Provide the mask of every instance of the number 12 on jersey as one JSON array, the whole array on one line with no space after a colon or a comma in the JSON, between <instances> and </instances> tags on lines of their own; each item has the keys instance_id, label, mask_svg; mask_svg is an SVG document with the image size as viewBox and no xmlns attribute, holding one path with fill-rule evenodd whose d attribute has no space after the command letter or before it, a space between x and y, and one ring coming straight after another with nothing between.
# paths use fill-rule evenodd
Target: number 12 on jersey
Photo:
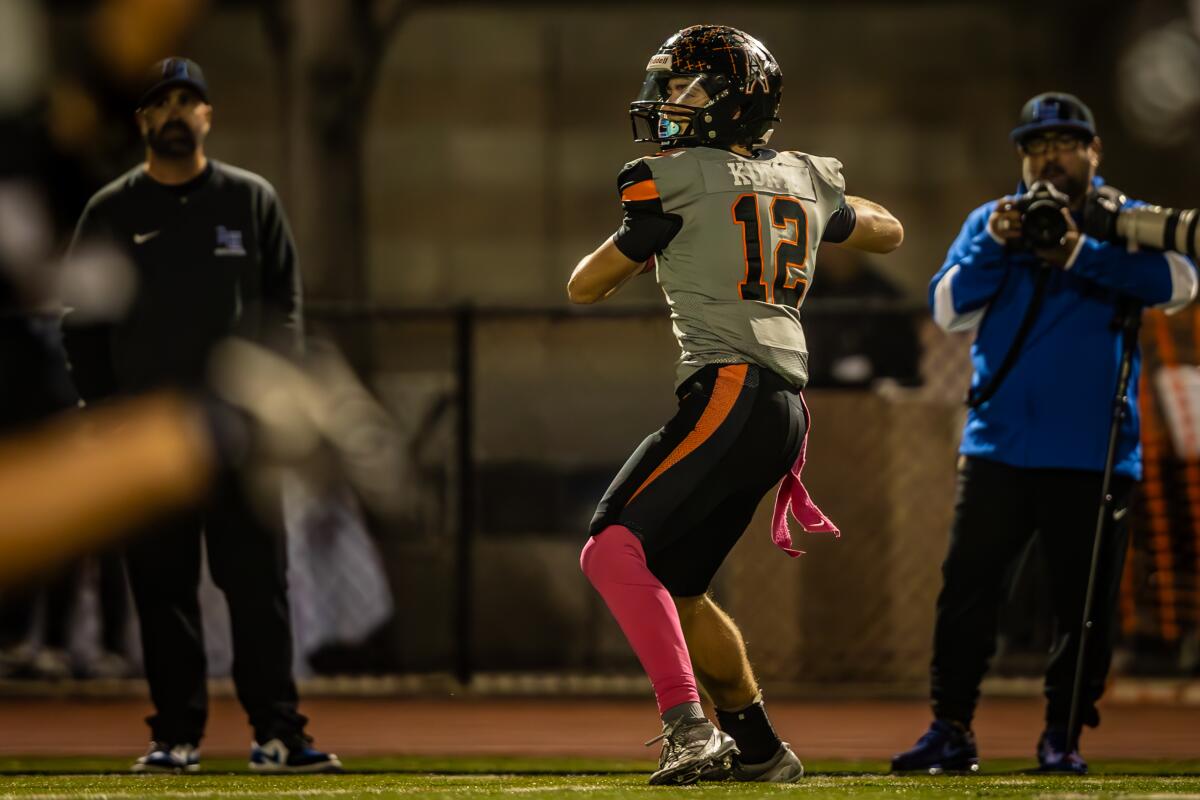
<instances>
[{"instance_id":1,"label":"number 12 on jersey","mask_svg":"<svg viewBox=\"0 0 1200 800\"><path fill-rule=\"evenodd\" d=\"M768 241L776 241L772 259L773 272L769 284L764 273L763 233L760 215L760 194L749 193L738 196L732 206L733 221L742 226L745 261L745 277L738 285L740 299L795 306L801 302L809 282L804 275L808 253L808 231L807 216L803 205L797 198L784 195L761 195L762 199L770 198L768 214L773 229Z\"/></svg>"}]
</instances>

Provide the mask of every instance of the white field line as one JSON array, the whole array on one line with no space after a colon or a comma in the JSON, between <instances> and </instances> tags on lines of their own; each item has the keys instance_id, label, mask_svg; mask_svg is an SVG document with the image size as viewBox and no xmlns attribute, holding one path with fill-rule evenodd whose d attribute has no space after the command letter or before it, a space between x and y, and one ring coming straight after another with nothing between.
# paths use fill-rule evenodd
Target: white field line
<instances>
[{"instance_id":1,"label":"white field line","mask_svg":"<svg viewBox=\"0 0 1200 800\"><path fill-rule=\"evenodd\" d=\"M267 784L255 789L222 789L216 786L191 789L164 789L148 784L142 787L107 790L93 786L64 793L0 793L0 800L132 800L149 797L193 799L198 798L233 798L269 795L275 797L416 796L433 792L457 794L465 794L475 791L476 787L455 784L503 781L511 776L492 774L437 776L445 781L445 785L312 787L289 789L280 788L277 784ZM516 795L560 793L587 793L614 789L612 785L589 783L557 784L538 786L492 786L491 791ZM1150 793L1122 793L1116 796L1125 800L1200 800L1200 793L1163 791ZM822 776L804 780L803 785L809 788L834 787L852 785L857 781L840 776ZM1084 800L1095 795L1077 792L1039 793L1036 797L1040 800ZM1102 788L1110 782L1100 778L1084 778L1071 782L1076 788ZM985 780L988 785L1013 786L1028 783L1026 778L992 778ZM1193 779L1192 775L1155 777L1167 787L1173 782ZM625 790L651 789L643 786L625 786ZM125 776L110 776L115 780L130 780ZM781 790L793 790L797 787L777 786Z\"/></svg>"},{"instance_id":2,"label":"white field line","mask_svg":"<svg viewBox=\"0 0 1200 800\"><path fill-rule=\"evenodd\" d=\"M267 795L274 797L314 797L424 795L432 792L464 794L478 790L474 787L449 786L443 787L422 786L418 787L376 787L318 788L283 791L267 787L257 790L176 790L164 791L144 790L135 792L95 790L80 790L69 793L9 794L0 794L0 800L106 800L133 800L137 798L186 798L190 800L207 797L216 798L256 797ZM614 787L579 784L561 784L541 787L497 787L488 791L506 794L525 794L571 792L581 793L610 790Z\"/></svg>"},{"instance_id":3,"label":"white field line","mask_svg":"<svg viewBox=\"0 0 1200 800\"><path fill-rule=\"evenodd\" d=\"M419 795L433 792L463 794L476 791L477 787L452 784L470 781L474 783L504 780L504 775L463 775L459 776L440 776L448 779L446 786L386 786L316 787L289 790L267 785L259 789L222 789L218 787L189 789L160 789L148 786L143 788L110 790L99 788L81 788L68 793L0 793L0 800L104 800L132 800L149 797L192 799L206 797L219 798L254 797L266 795L277 797L324 797L357 796ZM557 784L531 787L493 787L489 791L518 794L557 792L589 792L613 788L591 784ZM113 776L122 779L126 776Z\"/></svg>"}]
</instances>

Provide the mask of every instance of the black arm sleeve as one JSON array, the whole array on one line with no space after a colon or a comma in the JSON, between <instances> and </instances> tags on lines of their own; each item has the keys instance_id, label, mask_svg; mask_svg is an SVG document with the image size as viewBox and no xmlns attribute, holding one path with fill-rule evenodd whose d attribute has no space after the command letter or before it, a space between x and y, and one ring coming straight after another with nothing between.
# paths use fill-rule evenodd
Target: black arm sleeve
<instances>
[{"instance_id":1,"label":"black arm sleeve","mask_svg":"<svg viewBox=\"0 0 1200 800\"><path fill-rule=\"evenodd\" d=\"M112 323L105 321L91 320L79 322L76 312L69 311L75 300L64 296L63 301L69 310L62 322L63 344L67 356L72 381L80 397L87 403L94 403L115 394L118 388L111 353ZM79 221L68 251L68 258L78 255L80 248L91 242L107 240L113 238L113 232L102 211L93 200L85 209Z\"/></svg>"},{"instance_id":2,"label":"black arm sleeve","mask_svg":"<svg viewBox=\"0 0 1200 800\"><path fill-rule=\"evenodd\" d=\"M622 253L632 261L641 263L649 259L654 254L662 251L671 241L682 225L682 220L676 215L630 208L631 203L625 203L625 214L622 224L613 237L613 242Z\"/></svg>"},{"instance_id":3,"label":"black arm sleeve","mask_svg":"<svg viewBox=\"0 0 1200 800\"><path fill-rule=\"evenodd\" d=\"M613 237L613 242L620 252L632 261L640 263L666 248L682 226L682 219L677 215L664 212L662 202L656 190L637 193L638 198L650 194L655 195L646 199L633 199L627 195L627 189L646 182L653 187L653 177L649 167L642 160L622 171L618 179L618 189L622 196L624 215L622 224Z\"/></svg>"},{"instance_id":4,"label":"black arm sleeve","mask_svg":"<svg viewBox=\"0 0 1200 800\"><path fill-rule=\"evenodd\" d=\"M287 218L275 193L268 187L262 194L259 220L262 250L264 322L267 340L294 352L301 352L303 345L303 325L302 282L295 245Z\"/></svg>"},{"instance_id":5,"label":"black arm sleeve","mask_svg":"<svg viewBox=\"0 0 1200 800\"><path fill-rule=\"evenodd\" d=\"M852 206L845 204L833 212L823 232L822 241L832 243L844 242L852 233L856 225L856 212Z\"/></svg>"}]
</instances>

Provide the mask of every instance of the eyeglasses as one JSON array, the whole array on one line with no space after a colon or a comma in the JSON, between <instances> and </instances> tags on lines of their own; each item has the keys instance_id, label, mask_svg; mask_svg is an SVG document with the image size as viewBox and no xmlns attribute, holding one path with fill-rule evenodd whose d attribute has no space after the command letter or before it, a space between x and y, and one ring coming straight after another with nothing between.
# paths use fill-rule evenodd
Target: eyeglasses
<instances>
[{"instance_id":1,"label":"eyeglasses","mask_svg":"<svg viewBox=\"0 0 1200 800\"><path fill-rule=\"evenodd\" d=\"M1041 155L1052 150L1058 152L1068 152L1086 144L1091 140L1072 134L1055 134L1032 137L1021 142L1020 146L1023 151L1030 155Z\"/></svg>"}]
</instances>

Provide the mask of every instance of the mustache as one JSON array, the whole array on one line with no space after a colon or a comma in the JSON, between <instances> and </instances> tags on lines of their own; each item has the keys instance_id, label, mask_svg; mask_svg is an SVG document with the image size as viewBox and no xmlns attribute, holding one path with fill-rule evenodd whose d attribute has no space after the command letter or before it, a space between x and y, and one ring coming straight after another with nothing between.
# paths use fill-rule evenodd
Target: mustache
<instances>
[{"instance_id":1,"label":"mustache","mask_svg":"<svg viewBox=\"0 0 1200 800\"><path fill-rule=\"evenodd\" d=\"M158 135L161 136L171 132L178 132L184 134L190 134L191 130L185 123L179 120L172 120L163 124L158 131Z\"/></svg>"}]
</instances>

